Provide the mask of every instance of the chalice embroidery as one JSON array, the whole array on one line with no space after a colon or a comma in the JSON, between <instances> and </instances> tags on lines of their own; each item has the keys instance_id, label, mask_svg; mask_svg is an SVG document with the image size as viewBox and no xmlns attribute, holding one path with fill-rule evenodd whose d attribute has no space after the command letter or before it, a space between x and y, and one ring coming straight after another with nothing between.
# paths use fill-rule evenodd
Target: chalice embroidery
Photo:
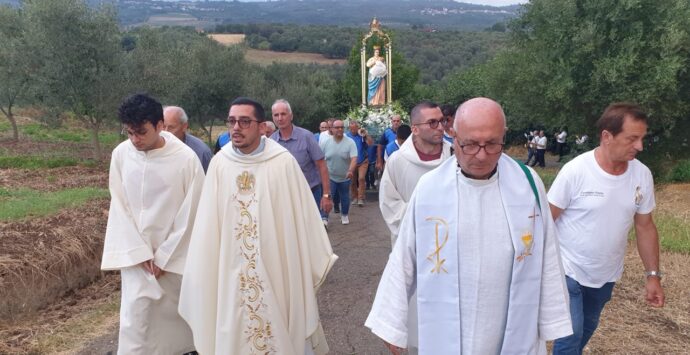
<instances>
[{"instance_id":1,"label":"chalice embroidery","mask_svg":"<svg viewBox=\"0 0 690 355\"><path fill-rule=\"evenodd\" d=\"M522 261L528 256L532 255L533 237L531 233L527 232L528 233L524 233L521 237L521 240L524 246L524 248L521 254L517 257L517 261Z\"/></svg>"},{"instance_id":2,"label":"chalice embroidery","mask_svg":"<svg viewBox=\"0 0 690 355\"><path fill-rule=\"evenodd\" d=\"M522 234L521 239L522 244L523 242L524 248L521 254L516 257L517 261L520 262L524 260L528 256L532 255L533 240L533 236L531 232L527 231ZM536 213L536 209L534 209L532 215L528 216L528 218L532 219L532 230L534 230L536 222L536 218L540 215Z\"/></svg>"},{"instance_id":3,"label":"chalice embroidery","mask_svg":"<svg viewBox=\"0 0 690 355\"><path fill-rule=\"evenodd\" d=\"M244 194L244 195L253 193L255 185L256 180L253 174L251 174L247 171L243 171L241 174L236 177L236 183L240 194Z\"/></svg>"}]
</instances>

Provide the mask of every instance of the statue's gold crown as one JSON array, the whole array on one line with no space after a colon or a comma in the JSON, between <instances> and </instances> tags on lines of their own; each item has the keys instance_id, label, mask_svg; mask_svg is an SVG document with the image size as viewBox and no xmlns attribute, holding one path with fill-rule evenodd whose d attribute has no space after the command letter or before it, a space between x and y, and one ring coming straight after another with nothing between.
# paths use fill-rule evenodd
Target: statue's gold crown
<instances>
[{"instance_id":1,"label":"statue's gold crown","mask_svg":"<svg viewBox=\"0 0 690 355\"><path fill-rule=\"evenodd\" d=\"M374 44L373 49L379 49L380 51L381 47L380 45L375 45Z\"/></svg>"}]
</instances>

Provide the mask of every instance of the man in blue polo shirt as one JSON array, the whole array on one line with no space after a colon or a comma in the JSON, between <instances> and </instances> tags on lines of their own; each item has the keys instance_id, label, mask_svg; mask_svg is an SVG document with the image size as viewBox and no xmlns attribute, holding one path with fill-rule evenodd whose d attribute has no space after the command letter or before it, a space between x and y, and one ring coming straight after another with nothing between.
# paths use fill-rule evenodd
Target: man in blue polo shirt
<instances>
[{"instance_id":1,"label":"man in blue polo shirt","mask_svg":"<svg viewBox=\"0 0 690 355\"><path fill-rule=\"evenodd\" d=\"M231 142L231 138L229 132L226 130L219 135L216 141L213 154L214 154L218 153L223 146Z\"/></svg>"},{"instance_id":2,"label":"man in blue polo shirt","mask_svg":"<svg viewBox=\"0 0 690 355\"><path fill-rule=\"evenodd\" d=\"M396 140L397 130L402 123L401 116L396 114L391 117L391 127L386 128L384 132L378 141L377 155L376 160L376 166L377 170L382 171L385 163L383 158L384 156L384 151L387 145Z\"/></svg>"},{"instance_id":3,"label":"man in blue polo shirt","mask_svg":"<svg viewBox=\"0 0 690 355\"><path fill-rule=\"evenodd\" d=\"M317 204L321 211L321 215L325 226L327 226L327 218L332 206L329 177L326 163L324 159L324 155L316 140L311 132L293 124L293 114L289 102L283 98L275 101L272 107L272 115L274 123L278 126L278 130L271 135L271 138L289 151L296 159L309 184Z\"/></svg>"},{"instance_id":4,"label":"man in blue polo shirt","mask_svg":"<svg viewBox=\"0 0 690 355\"><path fill-rule=\"evenodd\" d=\"M345 133L349 138L353 139L357 148L358 155L357 160L357 164L354 171L354 175L350 187L352 199L352 204L356 204L361 207L364 205L365 195L365 176L368 168L367 151L368 145L373 144L373 140L367 133L366 129L360 128L358 122L350 119L349 124L349 131Z\"/></svg>"},{"instance_id":5,"label":"man in blue polo shirt","mask_svg":"<svg viewBox=\"0 0 690 355\"><path fill-rule=\"evenodd\" d=\"M385 149L384 156L384 161L388 161L394 152L396 152L402 146L405 141L411 134L411 126L403 124L397 129L396 139L392 142L387 145Z\"/></svg>"}]
</instances>

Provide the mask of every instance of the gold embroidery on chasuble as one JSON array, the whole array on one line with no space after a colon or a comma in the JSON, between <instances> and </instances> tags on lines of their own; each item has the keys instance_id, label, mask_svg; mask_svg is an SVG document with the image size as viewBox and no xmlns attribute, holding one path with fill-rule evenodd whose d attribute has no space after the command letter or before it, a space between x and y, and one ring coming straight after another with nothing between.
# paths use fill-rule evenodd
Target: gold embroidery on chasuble
<instances>
[{"instance_id":1,"label":"gold embroidery on chasuble","mask_svg":"<svg viewBox=\"0 0 690 355\"><path fill-rule=\"evenodd\" d=\"M428 260L434 264L434 266L431 271L431 273L442 273L440 272L448 273L446 268L442 265L445 263L446 259L441 257L441 252L443 248L446 244L448 240L449 236L448 225L446 221L442 218L434 217L428 217L424 220L429 221L435 221L435 227L434 225L435 235L435 246L434 251L427 256L427 260ZM442 226L445 231L443 238L442 237L443 241L440 240L439 235L439 227Z\"/></svg>"},{"instance_id":2,"label":"gold embroidery on chasuble","mask_svg":"<svg viewBox=\"0 0 690 355\"><path fill-rule=\"evenodd\" d=\"M245 170L236 179L239 194L233 195L233 201L239 209L239 218L235 230L235 239L240 241L240 258L242 265L239 277L239 287L241 294L241 300L244 313L243 316L245 323L244 335L249 347L251 354L268 354L277 353L272 343L272 334L271 323L266 318L267 305L263 302L264 284L257 270L257 263L259 259L258 228L256 215L257 205L255 186L255 176Z\"/></svg>"},{"instance_id":3,"label":"gold embroidery on chasuble","mask_svg":"<svg viewBox=\"0 0 690 355\"><path fill-rule=\"evenodd\" d=\"M524 260L527 256L531 256L532 254L533 240L533 236L531 231L524 231L520 239L524 247L523 251L515 259L520 262ZM532 219L532 231L534 231L536 221L536 217L540 216L536 212L536 207L533 211L532 215L528 216L528 218Z\"/></svg>"}]
</instances>

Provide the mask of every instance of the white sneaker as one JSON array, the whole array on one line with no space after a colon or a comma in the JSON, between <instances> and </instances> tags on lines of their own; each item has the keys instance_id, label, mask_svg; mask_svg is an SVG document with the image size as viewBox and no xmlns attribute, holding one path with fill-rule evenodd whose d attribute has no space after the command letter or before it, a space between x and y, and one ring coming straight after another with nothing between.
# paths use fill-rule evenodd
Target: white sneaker
<instances>
[{"instance_id":1,"label":"white sneaker","mask_svg":"<svg viewBox=\"0 0 690 355\"><path fill-rule=\"evenodd\" d=\"M345 225L349 224L349 216L347 215L342 215L341 217L341 221L343 225Z\"/></svg>"},{"instance_id":2,"label":"white sneaker","mask_svg":"<svg viewBox=\"0 0 690 355\"><path fill-rule=\"evenodd\" d=\"M357 203L357 204L359 207L363 207L364 204L364 200L363 199L359 199Z\"/></svg>"},{"instance_id":3,"label":"white sneaker","mask_svg":"<svg viewBox=\"0 0 690 355\"><path fill-rule=\"evenodd\" d=\"M356 205L358 203L358 199L354 198L356 199L352 199L351 205Z\"/></svg>"}]
</instances>

